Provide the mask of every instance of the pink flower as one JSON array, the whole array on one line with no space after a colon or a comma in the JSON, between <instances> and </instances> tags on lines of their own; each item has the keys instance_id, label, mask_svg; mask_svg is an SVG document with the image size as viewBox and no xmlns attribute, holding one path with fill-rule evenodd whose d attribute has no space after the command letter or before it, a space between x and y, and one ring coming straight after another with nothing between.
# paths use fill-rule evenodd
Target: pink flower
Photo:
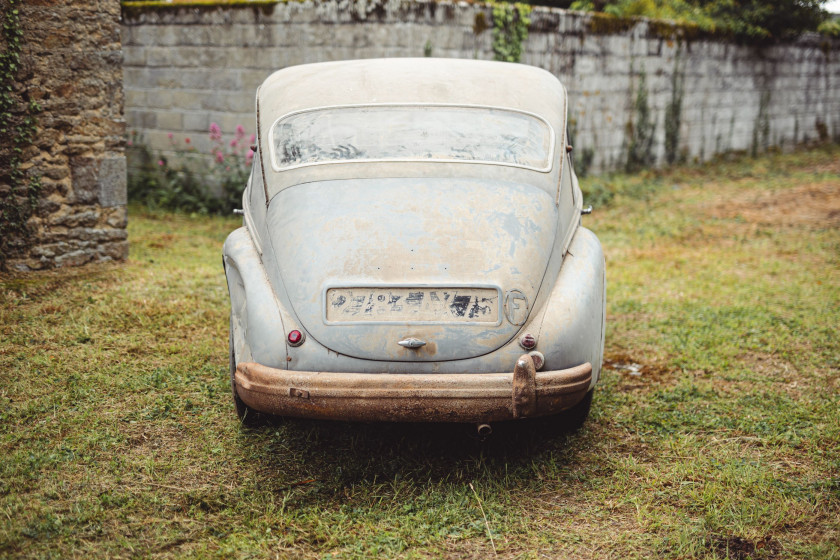
<instances>
[{"instance_id":1,"label":"pink flower","mask_svg":"<svg viewBox=\"0 0 840 560\"><path fill-rule=\"evenodd\" d=\"M172 140L174 136L175 135L171 132L170 131L167 135L170 140Z\"/></svg>"},{"instance_id":2,"label":"pink flower","mask_svg":"<svg viewBox=\"0 0 840 560\"><path fill-rule=\"evenodd\" d=\"M244 138L246 133L244 127L240 124L238 125L237 125L235 130L236 130L235 134L237 139L241 139Z\"/></svg>"},{"instance_id":3,"label":"pink flower","mask_svg":"<svg viewBox=\"0 0 840 560\"><path fill-rule=\"evenodd\" d=\"M164 165L164 161L162 160L158 160L157 163L158 166L162 166Z\"/></svg>"},{"instance_id":4,"label":"pink flower","mask_svg":"<svg viewBox=\"0 0 840 560\"><path fill-rule=\"evenodd\" d=\"M220 141L222 137L222 133L220 127L217 123L213 122L210 126L209 131L209 135L211 140L216 141Z\"/></svg>"},{"instance_id":5,"label":"pink flower","mask_svg":"<svg viewBox=\"0 0 840 560\"><path fill-rule=\"evenodd\" d=\"M222 151L218 150L217 150L215 154L215 159L217 163L222 163L224 160L224 155Z\"/></svg>"},{"instance_id":6,"label":"pink flower","mask_svg":"<svg viewBox=\"0 0 840 560\"><path fill-rule=\"evenodd\" d=\"M252 162L254 157L254 152L250 150L246 153L245 160L245 161L247 165L251 165Z\"/></svg>"},{"instance_id":7,"label":"pink flower","mask_svg":"<svg viewBox=\"0 0 840 560\"><path fill-rule=\"evenodd\" d=\"M184 143L185 141L188 145L190 143L190 139L188 138L184 138Z\"/></svg>"},{"instance_id":8,"label":"pink flower","mask_svg":"<svg viewBox=\"0 0 840 560\"><path fill-rule=\"evenodd\" d=\"M256 136L255 134L251 134L250 139L250 144L254 144L256 140Z\"/></svg>"},{"instance_id":9,"label":"pink flower","mask_svg":"<svg viewBox=\"0 0 840 560\"><path fill-rule=\"evenodd\" d=\"M233 149L234 148L236 147L238 143L236 139L230 141L230 145Z\"/></svg>"},{"instance_id":10,"label":"pink flower","mask_svg":"<svg viewBox=\"0 0 840 560\"><path fill-rule=\"evenodd\" d=\"M127 146L129 147L133 146L133 142L132 140L128 140L127 142Z\"/></svg>"}]
</instances>

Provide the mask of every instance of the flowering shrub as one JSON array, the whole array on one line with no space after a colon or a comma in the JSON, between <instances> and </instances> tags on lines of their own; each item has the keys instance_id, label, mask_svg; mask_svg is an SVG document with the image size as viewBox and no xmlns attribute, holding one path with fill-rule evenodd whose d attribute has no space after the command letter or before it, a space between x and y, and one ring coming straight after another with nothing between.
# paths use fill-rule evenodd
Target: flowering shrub
<instances>
[{"instance_id":1,"label":"flowering shrub","mask_svg":"<svg viewBox=\"0 0 840 560\"><path fill-rule=\"evenodd\" d=\"M249 136L242 125L236 126L233 138L226 143L220 126L213 122L207 131L211 146L206 159L212 162L211 166L198 172L186 164L170 164L166 157L154 154L143 142L137 133L133 132L127 143L129 164L128 183L128 200L153 208L162 208L200 214L228 214L235 208L240 208L242 193L246 185L254 153L249 147L255 142L255 134ZM175 134L169 133L168 137L173 151L183 154L193 154L197 152L190 138L185 136L182 144L175 140ZM188 158L178 158L182 162Z\"/></svg>"}]
</instances>

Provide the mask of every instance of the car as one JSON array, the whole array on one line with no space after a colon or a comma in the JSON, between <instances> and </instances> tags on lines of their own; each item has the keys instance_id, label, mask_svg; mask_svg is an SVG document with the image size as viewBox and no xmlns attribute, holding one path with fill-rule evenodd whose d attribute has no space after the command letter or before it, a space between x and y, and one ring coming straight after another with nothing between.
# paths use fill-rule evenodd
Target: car
<instances>
[{"instance_id":1,"label":"car","mask_svg":"<svg viewBox=\"0 0 840 560\"><path fill-rule=\"evenodd\" d=\"M230 299L230 377L236 411L245 423L264 414L329 420L469 423L486 435L495 422L554 415L575 429L585 421L602 365L605 330L605 259L598 237L580 224L584 201L573 168L567 130L567 98L564 86L550 73L528 65L476 60L402 58L313 63L281 69L268 77L256 92L256 155L243 197L243 225L225 239L223 258Z\"/></svg>"}]
</instances>

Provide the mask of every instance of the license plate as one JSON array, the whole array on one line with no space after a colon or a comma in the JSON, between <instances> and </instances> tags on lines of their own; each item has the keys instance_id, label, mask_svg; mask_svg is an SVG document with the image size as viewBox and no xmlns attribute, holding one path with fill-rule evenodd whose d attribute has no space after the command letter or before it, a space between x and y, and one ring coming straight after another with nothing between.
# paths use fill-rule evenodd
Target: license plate
<instances>
[{"instance_id":1,"label":"license plate","mask_svg":"<svg viewBox=\"0 0 840 560\"><path fill-rule=\"evenodd\" d=\"M328 322L429 322L496 323L500 320L499 307L499 291L494 288L414 288L398 287L376 288L355 287L351 288L331 288L326 291L326 318Z\"/></svg>"}]
</instances>

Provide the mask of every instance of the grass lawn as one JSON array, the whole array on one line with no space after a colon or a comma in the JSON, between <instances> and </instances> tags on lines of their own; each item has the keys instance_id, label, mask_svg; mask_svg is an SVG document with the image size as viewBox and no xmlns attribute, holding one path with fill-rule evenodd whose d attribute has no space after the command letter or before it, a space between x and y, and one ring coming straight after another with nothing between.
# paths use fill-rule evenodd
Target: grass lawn
<instances>
[{"instance_id":1,"label":"grass lawn","mask_svg":"<svg viewBox=\"0 0 840 560\"><path fill-rule=\"evenodd\" d=\"M233 411L227 372L228 301L221 263L221 243L238 221L130 210L128 262L0 278L0 557L114 558L133 557L476 557L535 558L840 558L840 150L836 147L641 175L592 178L582 182L594 202L606 202L583 222L599 235L607 254L608 318L605 370L588 424L578 434L564 435L545 422L498 427L489 441L478 442L469 429L443 425L368 425L287 420L254 430L240 428Z\"/></svg>"}]
</instances>

